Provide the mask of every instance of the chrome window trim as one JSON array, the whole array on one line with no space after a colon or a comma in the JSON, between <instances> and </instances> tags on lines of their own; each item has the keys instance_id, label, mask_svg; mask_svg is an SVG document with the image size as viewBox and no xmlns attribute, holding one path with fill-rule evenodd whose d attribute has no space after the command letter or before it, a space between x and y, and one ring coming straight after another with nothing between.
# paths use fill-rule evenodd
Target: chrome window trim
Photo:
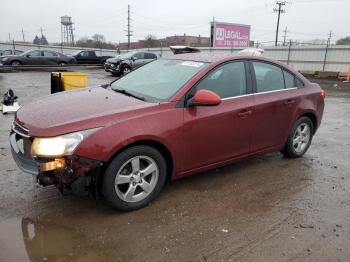
<instances>
[{"instance_id":1,"label":"chrome window trim","mask_svg":"<svg viewBox=\"0 0 350 262\"><path fill-rule=\"evenodd\" d=\"M12 131L23 137L29 138L31 136L27 135L29 134L29 130L23 127L14 121L12 124L12 128L11 126ZM21 132L16 129L16 125L17 126L27 132L27 134Z\"/></svg>"},{"instance_id":2,"label":"chrome window trim","mask_svg":"<svg viewBox=\"0 0 350 262\"><path fill-rule=\"evenodd\" d=\"M238 98L254 95L257 95L271 93L284 91L298 89L298 87L294 87L292 88L281 89L275 90L262 92L256 93L254 93L242 95L231 97L223 98L220 100L228 100Z\"/></svg>"}]
</instances>

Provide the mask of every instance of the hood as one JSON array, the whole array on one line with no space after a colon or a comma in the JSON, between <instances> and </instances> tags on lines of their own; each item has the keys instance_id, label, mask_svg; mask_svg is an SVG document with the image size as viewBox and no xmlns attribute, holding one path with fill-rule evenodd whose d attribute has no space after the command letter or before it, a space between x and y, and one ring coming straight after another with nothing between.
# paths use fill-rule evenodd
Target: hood
<instances>
[{"instance_id":1,"label":"hood","mask_svg":"<svg viewBox=\"0 0 350 262\"><path fill-rule=\"evenodd\" d=\"M105 61L111 63L116 63L121 61L123 60L119 57L112 57L114 58L110 58Z\"/></svg>"},{"instance_id":2,"label":"hood","mask_svg":"<svg viewBox=\"0 0 350 262\"><path fill-rule=\"evenodd\" d=\"M29 104L24 106L17 111L15 119L21 125L29 130L29 135L39 137L49 137L96 127L105 126L112 122L114 123L119 120L122 113L134 110L153 106L154 104L145 102L101 87L79 89L72 91L67 91L43 97Z\"/></svg>"},{"instance_id":3,"label":"hood","mask_svg":"<svg viewBox=\"0 0 350 262\"><path fill-rule=\"evenodd\" d=\"M22 56L18 55L2 55L4 56L0 56L0 59L7 58L18 58Z\"/></svg>"}]
</instances>

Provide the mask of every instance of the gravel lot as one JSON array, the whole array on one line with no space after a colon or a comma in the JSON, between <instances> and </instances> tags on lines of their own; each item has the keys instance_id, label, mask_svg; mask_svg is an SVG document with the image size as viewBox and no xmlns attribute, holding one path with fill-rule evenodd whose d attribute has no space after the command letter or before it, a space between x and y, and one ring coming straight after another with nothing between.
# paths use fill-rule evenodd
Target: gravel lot
<instances>
[{"instance_id":1,"label":"gravel lot","mask_svg":"<svg viewBox=\"0 0 350 262\"><path fill-rule=\"evenodd\" d=\"M321 83L328 93L323 121L307 154L301 159L287 159L276 153L253 158L240 163L173 182L167 185L158 199L146 208L128 213L117 212L111 209L102 201L96 204L88 198L71 195L61 195L54 187L36 188L31 177L19 171L10 155L8 137L13 115L0 116L0 261L350 261L350 121L350 86L324 79ZM50 92L50 72L17 72L0 74L0 96L10 87L17 93L21 106ZM107 83L114 79L102 70L89 70L89 85Z\"/></svg>"}]
</instances>

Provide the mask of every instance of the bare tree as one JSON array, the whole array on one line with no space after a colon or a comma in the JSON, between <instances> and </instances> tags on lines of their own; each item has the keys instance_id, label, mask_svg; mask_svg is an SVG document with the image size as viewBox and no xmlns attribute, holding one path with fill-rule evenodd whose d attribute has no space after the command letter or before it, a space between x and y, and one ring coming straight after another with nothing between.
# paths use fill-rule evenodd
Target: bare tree
<instances>
[{"instance_id":1,"label":"bare tree","mask_svg":"<svg viewBox=\"0 0 350 262\"><path fill-rule=\"evenodd\" d=\"M157 37L151 34L147 35L145 38L147 47L155 47L159 46L159 40L158 42Z\"/></svg>"}]
</instances>

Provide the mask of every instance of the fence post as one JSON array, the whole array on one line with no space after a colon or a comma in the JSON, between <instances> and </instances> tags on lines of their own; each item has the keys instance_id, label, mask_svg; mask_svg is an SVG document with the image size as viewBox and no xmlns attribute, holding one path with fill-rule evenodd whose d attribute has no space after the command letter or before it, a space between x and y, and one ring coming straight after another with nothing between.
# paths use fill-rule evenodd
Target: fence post
<instances>
[{"instance_id":1,"label":"fence post","mask_svg":"<svg viewBox=\"0 0 350 262\"><path fill-rule=\"evenodd\" d=\"M290 39L289 44L288 51L287 64L288 66L290 61L290 57L291 49L292 42Z\"/></svg>"}]
</instances>

